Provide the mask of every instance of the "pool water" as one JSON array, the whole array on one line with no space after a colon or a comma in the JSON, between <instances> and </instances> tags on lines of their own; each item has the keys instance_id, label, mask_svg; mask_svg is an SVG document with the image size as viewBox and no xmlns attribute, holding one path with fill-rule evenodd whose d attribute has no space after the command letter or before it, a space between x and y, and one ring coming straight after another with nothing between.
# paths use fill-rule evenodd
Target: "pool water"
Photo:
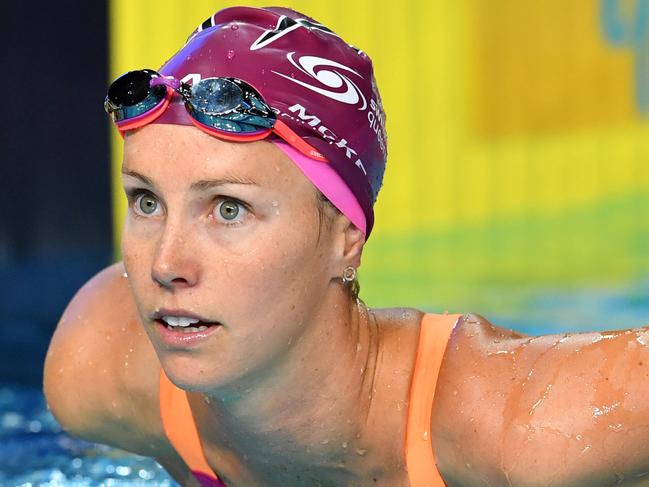
<instances>
[{"instance_id":1,"label":"pool water","mask_svg":"<svg viewBox=\"0 0 649 487\"><path fill-rule=\"evenodd\" d=\"M50 487L123 486L178 486L155 461L150 459L130 454L120 450L79 440L64 433L47 409L43 395L39 389L5 385L0 382L0 487L27 487L46 486ZM637 327L649 323L649 282L643 281L621 287L601 289L594 288L571 291L548 290L531 294L508 312L484 313L495 324L532 334L557 333L568 331L586 331Z\"/></svg>"},{"instance_id":2,"label":"pool water","mask_svg":"<svg viewBox=\"0 0 649 487\"><path fill-rule=\"evenodd\" d=\"M43 394L39 389L0 385L0 487L45 487L136 486L178 486L155 461L102 445L97 445L71 437L64 432L47 409Z\"/></svg>"}]
</instances>

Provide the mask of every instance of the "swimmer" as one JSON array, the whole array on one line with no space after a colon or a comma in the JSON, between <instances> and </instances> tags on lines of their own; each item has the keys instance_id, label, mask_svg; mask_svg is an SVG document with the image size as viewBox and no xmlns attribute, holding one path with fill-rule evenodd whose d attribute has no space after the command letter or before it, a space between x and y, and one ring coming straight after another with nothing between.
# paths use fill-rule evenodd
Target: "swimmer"
<instances>
[{"instance_id":1,"label":"swimmer","mask_svg":"<svg viewBox=\"0 0 649 487\"><path fill-rule=\"evenodd\" d=\"M385 120L369 57L314 20L288 9L235 7L219 11L192 33L186 45L158 70L137 70L124 74L110 85L104 107L124 137L122 177L129 204L122 239L123 260L92 278L70 302L52 338L45 365L44 389L52 414L70 434L156 459L182 486L390 486L649 486L649 330L530 337L494 326L478 315L430 315L415 309L370 309L359 297L357 270L374 222L373 205L381 188L386 158Z\"/></svg>"}]
</instances>

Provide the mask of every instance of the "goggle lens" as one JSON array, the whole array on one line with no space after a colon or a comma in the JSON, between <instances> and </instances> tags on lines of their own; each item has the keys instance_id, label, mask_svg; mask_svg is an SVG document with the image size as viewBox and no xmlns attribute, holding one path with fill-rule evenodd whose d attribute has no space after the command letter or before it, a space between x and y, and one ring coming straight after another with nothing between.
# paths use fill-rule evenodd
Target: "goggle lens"
<instances>
[{"instance_id":1,"label":"goggle lens","mask_svg":"<svg viewBox=\"0 0 649 487\"><path fill-rule=\"evenodd\" d=\"M225 114L235 109L243 104L243 92L239 87L229 80L221 78L208 78L191 87L191 99L195 108L202 111L207 114L214 115Z\"/></svg>"},{"instance_id":2,"label":"goggle lens","mask_svg":"<svg viewBox=\"0 0 649 487\"><path fill-rule=\"evenodd\" d=\"M151 86L151 79L158 74L151 70L142 70L129 72L118 78L110 85L105 102L105 109L112 117L115 122L118 122L139 116L151 110L161 103L165 98L167 90L165 86Z\"/></svg>"}]
</instances>

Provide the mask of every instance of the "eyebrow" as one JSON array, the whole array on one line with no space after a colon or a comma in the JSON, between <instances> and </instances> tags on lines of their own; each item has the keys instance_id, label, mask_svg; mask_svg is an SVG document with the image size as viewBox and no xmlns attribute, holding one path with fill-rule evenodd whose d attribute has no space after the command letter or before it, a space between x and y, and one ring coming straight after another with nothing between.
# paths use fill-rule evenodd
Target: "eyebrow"
<instances>
[{"instance_id":1,"label":"eyebrow","mask_svg":"<svg viewBox=\"0 0 649 487\"><path fill-rule=\"evenodd\" d=\"M259 186L258 182L246 177L229 175L221 178L202 180L197 181L191 184L190 189L198 192L208 190L220 186L228 184L255 185ZM151 179L135 171L122 171L123 176L124 175L130 176L139 180L148 186L155 187L155 185Z\"/></svg>"}]
</instances>

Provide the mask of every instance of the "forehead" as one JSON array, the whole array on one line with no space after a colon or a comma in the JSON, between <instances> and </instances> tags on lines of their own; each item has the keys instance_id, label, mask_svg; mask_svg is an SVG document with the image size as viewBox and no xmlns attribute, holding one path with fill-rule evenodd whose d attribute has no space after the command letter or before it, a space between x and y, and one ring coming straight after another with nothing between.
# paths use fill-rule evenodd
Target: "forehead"
<instances>
[{"instance_id":1,"label":"forehead","mask_svg":"<svg viewBox=\"0 0 649 487\"><path fill-rule=\"evenodd\" d=\"M125 137L124 149L123 172L137 172L156 180L172 181L180 185L185 181L221 177L225 175L249 179L262 187L294 192L305 191L312 195L316 190L311 183L285 154L271 143L266 141L244 142L240 143L225 141L209 135L191 126L160 124L152 124L130 133Z\"/></svg>"}]
</instances>

